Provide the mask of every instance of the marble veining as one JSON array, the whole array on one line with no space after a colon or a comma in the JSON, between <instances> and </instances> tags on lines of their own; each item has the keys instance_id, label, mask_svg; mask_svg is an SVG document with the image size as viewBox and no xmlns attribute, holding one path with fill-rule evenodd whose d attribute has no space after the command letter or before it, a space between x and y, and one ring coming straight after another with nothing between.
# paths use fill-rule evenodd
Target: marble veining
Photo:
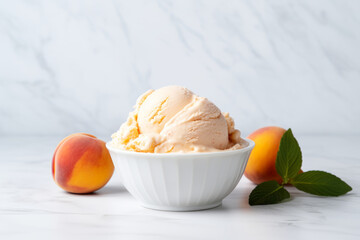
<instances>
[{"instance_id":1,"label":"marble veining","mask_svg":"<svg viewBox=\"0 0 360 240\"><path fill-rule=\"evenodd\" d=\"M279 125L292 128L299 133L316 133L347 134L359 133L360 109L355 103L360 102L360 60L359 1L327 0L281 1L250 0L238 1L177 1L169 0L147 1L143 0L127 1L69 1L56 0L52 1L18 0L0 2L0 135L64 135L74 132L88 132L98 135L109 135L116 130L125 119L137 97L147 89L172 84L183 85L215 102L223 111L230 112L235 119L238 127L246 134L264 125Z\"/></svg>"},{"instance_id":2,"label":"marble veining","mask_svg":"<svg viewBox=\"0 0 360 240\"><path fill-rule=\"evenodd\" d=\"M354 190L345 196L332 198L311 196L288 187L293 198L284 204L250 207L247 202L248 196L254 185L243 177L237 187L223 202L222 206L211 210L192 212L162 212L143 208L121 185L120 177L116 171L108 185L94 194L82 195L70 194L63 191L53 182L51 174L51 162L52 154L61 137L0 137L0 239L7 239L155 239L159 240L164 239L276 239L300 239L360 239L360 231L358 225L360 213L360 200L359 196L360 180L360 160L357 149L360 144L359 136L342 135L332 136L301 135L297 137L302 148L304 161L302 170L325 170L335 174L350 184Z\"/></svg>"}]
</instances>

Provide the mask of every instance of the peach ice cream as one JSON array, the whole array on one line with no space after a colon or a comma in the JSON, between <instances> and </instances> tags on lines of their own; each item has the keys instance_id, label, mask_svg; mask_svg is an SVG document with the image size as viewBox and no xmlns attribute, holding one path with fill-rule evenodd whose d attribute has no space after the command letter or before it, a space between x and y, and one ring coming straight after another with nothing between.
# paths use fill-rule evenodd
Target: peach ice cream
<instances>
[{"instance_id":1,"label":"peach ice cream","mask_svg":"<svg viewBox=\"0 0 360 240\"><path fill-rule=\"evenodd\" d=\"M154 90L149 90L138 98L134 111L130 113L126 122L122 124L119 130L112 135L111 146L130 151L154 153L185 152L201 152L218 151L232 149L239 149L246 146L246 142L241 138L239 130L234 128L234 122L228 113L223 113L212 103L207 99L196 95L189 90L185 88L177 86L169 86Z\"/></svg>"}]
</instances>

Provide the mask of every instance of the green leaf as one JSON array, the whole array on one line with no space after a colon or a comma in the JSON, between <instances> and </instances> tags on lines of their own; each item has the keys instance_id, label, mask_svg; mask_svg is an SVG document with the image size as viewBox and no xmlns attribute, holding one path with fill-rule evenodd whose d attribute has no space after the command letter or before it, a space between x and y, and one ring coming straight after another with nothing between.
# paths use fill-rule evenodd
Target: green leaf
<instances>
[{"instance_id":1,"label":"green leaf","mask_svg":"<svg viewBox=\"0 0 360 240\"><path fill-rule=\"evenodd\" d=\"M278 203L285 199L290 198L290 194L289 193L283 186L278 184L276 181L272 180L270 181L264 182L260 184L250 193L249 200L249 204L252 205L260 205L273 204Z\"/></svg>"},{"instance_id":2,"label":"green leaf","mask_svg":"<svg viewBox=\"0 0 360 240\"><path fill-rule=\"evenodd\" d=\"M288 183L290 179L296 176L300 170L302 163L302 155L300 147L297 141L293 135L290 127L283 135L281 139L279 149L277 155L275 166L278 173L282 178L284 183Z\"/></svg>"},{"instance_id":3,"label":"green leaf","mask_svg":"<svg viewBox=\"0 0 360 240\"><path fill-rule=\"evenodd\" d=\"M329 173L322 171L310 171L299 174L295 178L291 180L291 184L295 186L299 190L312 194L322 196L339 196L344 194L352 190L350 186L339 178Z\"/></svg>"}]
</instances>

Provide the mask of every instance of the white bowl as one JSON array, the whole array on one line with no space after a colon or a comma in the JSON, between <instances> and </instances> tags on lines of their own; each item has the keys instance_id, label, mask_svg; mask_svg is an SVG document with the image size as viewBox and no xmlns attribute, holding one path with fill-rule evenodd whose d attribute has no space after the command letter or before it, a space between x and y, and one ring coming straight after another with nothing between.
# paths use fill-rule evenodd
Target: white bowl
<instances>
[{"instance_id":1,"label":"white bowl","mask_svg":"<svg viewBox=\"0 0 360 240\"><path fill-rule=\"evenodd\" d=\"M255 144L252 140L246 139L248 146L238 150L231 150L218 152L200 153L142 153L122 150L112 147L108 142L106 145L110 152L113 161L125 187L144 207L158 210L173 211L191 211L211 208L219 206L224 198L233 191L243 174L250 154Z\"/></svg>"}]
</instances>

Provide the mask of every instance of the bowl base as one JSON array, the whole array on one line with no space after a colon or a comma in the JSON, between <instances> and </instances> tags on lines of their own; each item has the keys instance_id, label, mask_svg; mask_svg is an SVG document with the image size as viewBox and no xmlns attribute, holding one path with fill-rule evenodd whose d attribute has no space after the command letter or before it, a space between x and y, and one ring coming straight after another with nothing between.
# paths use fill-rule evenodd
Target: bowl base
<instances>
[{"instance_id":1,"label":"bowl base","mask_svg":"<svg viewBox=\"0 0 360 240\"><path fill-rule=\"evenodd\" d=\"M217 207L221 205L222 204L222 201L206 205L190 206L186 206L182 207L178 206L164 206L141 203L142 206L149 209L163 211L183 212L188 211L197 211L209 209Z\"/></svg>"}]
</instances>

